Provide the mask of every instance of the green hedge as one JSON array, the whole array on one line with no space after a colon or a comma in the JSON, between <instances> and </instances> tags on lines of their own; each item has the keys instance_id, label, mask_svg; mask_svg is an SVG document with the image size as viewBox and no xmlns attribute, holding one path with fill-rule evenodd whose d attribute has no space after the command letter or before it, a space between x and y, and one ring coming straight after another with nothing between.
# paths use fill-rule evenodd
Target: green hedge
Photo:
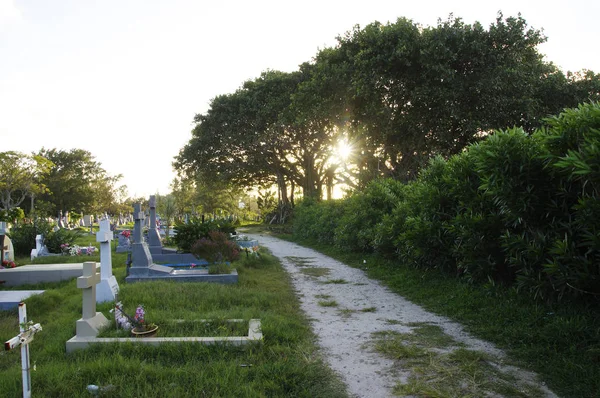
<instances>
[{"instance_id":1,"label":"green hedge","mask_svg":"<svg viewBox=\"0 0 600 398\"><path fill-rule=\"evenodd\" d=\"M303 201L295 209L294 234L299 237L308 237L352 251L361 252L375 251L417 267L438 268L475 282L499 282L517 287L539 297L553 299L571 297L600 298L600 104L587 103L546 120L545 127L528 136L520 127L496 132L449 159L434 158L415 181L405 184L390 180L378 180L344 200L323 202Z\"/></svg>"}]
</instances>

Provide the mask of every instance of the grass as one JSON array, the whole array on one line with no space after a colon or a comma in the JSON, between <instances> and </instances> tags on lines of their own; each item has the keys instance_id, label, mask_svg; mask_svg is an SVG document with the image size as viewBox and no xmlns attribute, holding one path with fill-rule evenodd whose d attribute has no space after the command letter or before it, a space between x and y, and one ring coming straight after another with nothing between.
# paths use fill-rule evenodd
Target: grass
<instances>
[{"instance_id":1,"label":"grass","mask_svg":"<svg viewBox=\"0 0 600 398\"><path fill-rule=\"evenodd\" d=\"M300 272L306 275L313 277L319 277L324 276L329 274L330 270L329 268L313 267L307 267L302 269L301 268Z\"/></svg>"},{"instance_id":2,"label":"grass","mask_svg":"<svg viewBox=\"0 0 600 398\"><path fill-rule=\"evenodd\" d=\"M348 284L349 282L344 279L332 279L330 280L328 280L321 283L325 284Z\"/></svg>"},{"instance_id":3,"label":"grass","mask_svg":"<svg viewBox=\"0 0 600 398\"><path fill-rule=\"evenodd\" d=\"M323 307L337 307L338 305L337 301L333 300L329 300L325 301L318 301L318 304Z\"/></svg>"},{"instance_id":4,"label":"grass","mask_svg":"<svg viewBox=\"0 0 600 398\"><path fill-rule=\"evenodd\" d=\"M244 257L236 264L240 281L235 286L205 283L175 283L165 281L125 284L125 254L113 254L113 271L120 285L119 299L127 310L134 311L137 304L143 304L146 310L146 319L159 325L159 336L175 334L191 335L196 334L234 335L247 328L247 320L261 318L264 341L259 344L242 347L189 344L150 347L131 344L97 345L87 350L66 354L65 342L75 334L75 322L81 315L81 293L74 280L57 283L28 286L33 289L45 289L46 293L26 299L29 319L42 324L43 331L37 334L30 347L31 362L37 369L32 375L33 396L56 397L90 397L86 385L94 384L107 389L102 396L131 397L347 397L345 387L325 365L318 352L307 320L301 311L288 276L275 258L262 250L260 259ZM0 352L0 395L10 397L21 396L20 351ZM16 335L18 328L17 310L0 311L0 340L4 341ZM111 304L100 304L97 308L110 319ZM244 319L244 324L230 326L223 319ZM211 319L218 320L207 325L193 320ZM112 330L103 333L110 335L122 333ZM176 323L176 319L185 319L183 324Z\"/></svg>"},{"instance_id":5,"label":"grass","mask_svg":"<svg viewBox=\"0 0 600 398\"><path fill-rule=\"evenodd\" d=\"M437 325L420 324L410 333L401 333L390 331L373 333L375 350L398 362L397 367L410 371L405 382L398 382L394 388L394 393L401 396L409 395L423 397L472 397L495 396L520 397L542 397L544 393L526 378L518 378L501 365L499 359L478 351L466 349L443 332Z\"/></svg>"},{"instance_id":6,"label":"grass","mask_svg":"<svg viewBox=\"0 0 600 398\"><path fill-rule=\"evenodd\" d=\"M548 303L537 301L512 289L473 285L452 277L447 276L436 270L427 270L410 267L393 260L387 260L373 254L358 254L337 249L319 242L296 239L290 234L279 234L278 237L310 247L356 268L364 268L364 258L370 266L365 271L370 278L380 280L393 291L432 312L449 317L462 324L468 332L478 337L492 342L507 352L510 358L526 368L537 372L548 387L561 396L568 397L600 397L600 315L595 307L572 302Z\"/></svg>"}]
</instances>

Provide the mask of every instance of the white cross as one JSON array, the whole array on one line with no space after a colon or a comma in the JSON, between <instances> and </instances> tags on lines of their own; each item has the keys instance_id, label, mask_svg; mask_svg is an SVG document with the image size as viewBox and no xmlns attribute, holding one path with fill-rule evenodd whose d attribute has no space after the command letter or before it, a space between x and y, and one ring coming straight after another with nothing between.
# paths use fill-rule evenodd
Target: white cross
<instances>
[{"instance_id":1,"label":"white cross","mask_svg":"<svg viewBox=\"0 0 600 398\"><path fill-rule=\"evenodd\" d=\"M34 337L35 334L43 329L39 323L35 324L28 322L25 303L19 303L19 312L20 334L5 342L5 350L11 350L21 345L22 386L23 384L23 398L31 398L31 382L30 369L29 346Z\"/></svg>"}]
</instances>

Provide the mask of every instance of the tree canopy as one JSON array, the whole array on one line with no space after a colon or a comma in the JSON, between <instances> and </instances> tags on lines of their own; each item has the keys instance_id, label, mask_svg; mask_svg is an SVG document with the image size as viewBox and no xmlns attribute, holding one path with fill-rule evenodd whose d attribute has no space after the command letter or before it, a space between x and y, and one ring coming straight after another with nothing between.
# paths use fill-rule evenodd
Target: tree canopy
<instances>
[{"instance_id":1,"label":"tree canopy","mask_svg":"<svg viewBox=\"0 0 600 398\"><path fill-rule=\"evenodd\" d=\"M41 156L33 154L29 155L14 151L0 152L0 210L9 211L18 206L29 196L43 193L47 191L43 179L53 166L52 162Z\"/></svg>"},{"instance_id":2,"label":"tree canopy","mask_svg":"<svg viewBox=\"0 0 600 398\"><path fill-rule=\"evenodd\" d=\"M551 63L545 62L536 47L546 40L541 31L530 28L521 16L504 18L501 13L487 29L478 23L468 24L452 16L432 27L424 27L404 17L386 25L376 22L362 28L356 27L339 38L337 46L320 50L313 60L303 63L296 72L266 71L257 78L246 82L235 93L221 95L213 99L207 112L196 116L192 137L176 158L173 166L181 172L207 180L254 186L271 183L278 185L280 202L287 202L297 186L302 189L304 196L323 197L336 180L359 188L378 176L389 176L402 180L413 179L421 166L434 156L450 157L494 130L517 125L530 132L540 125L542 119L563 109L600 96L600 76L590 71L565 74ZM354 149L342 168L334 150L341 140L347 140Z\"/></svg>"}]
</instances>

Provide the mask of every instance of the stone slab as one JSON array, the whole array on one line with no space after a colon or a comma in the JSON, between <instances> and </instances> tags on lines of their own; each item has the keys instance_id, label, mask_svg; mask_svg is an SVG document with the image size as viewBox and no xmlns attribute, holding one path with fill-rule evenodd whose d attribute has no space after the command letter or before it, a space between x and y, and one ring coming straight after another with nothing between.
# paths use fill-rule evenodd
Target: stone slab
<instances>
[{"instance_id":1,"label":"stone slab","mask_svg":"<svg viewBox=\"0 0 600 398\"><path fill-rule=\"evenodd\" d=\"M0 291L0 310L9 310L15 308L17 308L19 303L33 295L41 294L44 293L44 290L21 290L19 291Z\"/></svg>"},{"instance_id":2,"label":"stone slab","mask_svg":"<svg viewBox=\"0 0 600 398\"><path fill-rule=\"evenodd\" d=\"M231 274L208 274L208 270L173 270L169 273L164 275L151 274L147 275L130 275L126 278L126 282L130 283L151 281L156 280L162 280L178 282L203 282L212 283L233 284L238 282L238 275L236 270L233 270Z\"/></svg>"},{"instance_id":3,"label":"stone slab","mask_svg":"<svg viewBox=\"0 0 600 398\"><path fill-rule=\"evenodd\" d=\"M127 343L131 343L155 346L167 343L198 343L206 345L225 344L239 346L251 343L256 343L262 341L263 337L261 329L261 323L260 319L251 319L249 322L249 330L247 336L231 337L174 337L128 338L102 338L94 337L88 338L74 337L67 341L66 346L67 354L75 350L88 348L92 344L104 344Z\"/></svg>"},{"instance_id":4,"label":"stone slab","mask_svg":"<svg viewBox=\"0 0 600 398\"><path fill-rule=\"evenodd\" d=\"M163 254L152 254L153 263L183 264L181 263L192 263L197 265L204 264L209 264L204 260L198 259L193 255L189 253L175 254L165 254L163 251Z\"/></svg>"},{"instance_id":5,"label":"stone slab","mask_svg":"<svg viewBox=\"0 0 600 398\"><path fill-rule=\"evenodd\" d=\"M76 278L83 275L83 263L68 263L66 264L34 264L22 266L10 269L5 269L0 271L0 280L5 281L5 286L16 286L49 282L57 282ZM100 263L97 263L97 268L100 269Z\"/></svg>"}]
</instances>

